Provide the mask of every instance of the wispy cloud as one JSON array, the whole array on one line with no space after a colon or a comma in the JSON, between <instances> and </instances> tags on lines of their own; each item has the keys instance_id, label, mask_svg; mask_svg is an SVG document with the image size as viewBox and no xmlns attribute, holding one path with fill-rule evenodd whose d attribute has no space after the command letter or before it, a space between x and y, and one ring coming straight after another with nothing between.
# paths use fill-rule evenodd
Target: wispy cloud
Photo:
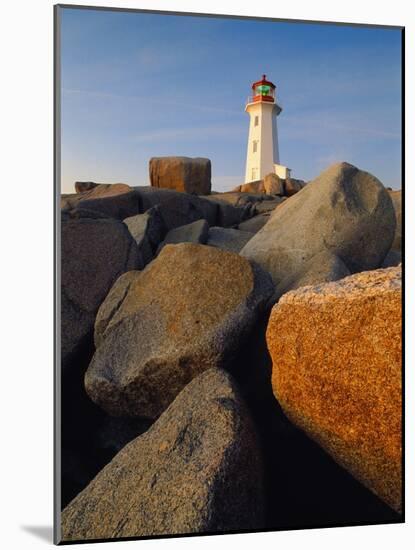
<instances>
[{"instance_id":1,"label":"wispy cloud","mask_svg":"<svg viewBox=\"0 0 415 550\"><path fill-rule=\"evenodd\" d=\"M391 132L380 129L368 127L358 127L354 125L334 124L329 124L325 125L326 127L347 132L348 133L356 133L374 136L375 137L395 139L401 139L401 135L399 133Z\"/></svg>"},{"instance_id":2,"label":"wispy cloud","mask_svg":"<svg viewBox=\"0 0 415 550\"><path fill-rule=\"evenodd\" d=\"M215 126L164 128L155 131L138 134L132 137L133 140L139 142L158 142L174 140L204 139L208 139L220 137L233 137L239 134L245 130L245 126L225 125L219 125Z\"/></svg>"},{"instance_id":3,"label":"wispy cloud","mask_svg":"<svg viewBox=\"0 0 415 550\"><path fill-rule=\"evenodd\" d=\"M287 115L283 123L284 130L283 135L285 139L311 141L314 143L323 140L325 141L330 140L334 137L338 138L339 134L349 138L368 137L383 139L400 140L401 136L400 132L387 129L387 123L379 119L373 120L371 116L366 113L351 112L345 113L340 112L332 113L325 111L314 111L310 113L304 113L300 116L294 115Z\"/></svg>"},{"instance_id":4,"label":"wispy cloud","mask_svg":"<svg viewBox=\"0 0 415 550\"><path fill-rule=\"evenodd\" d=\"M148 104L154 104L168 106L182 107L187 109L196 110L203 112L208 112L235 115L240 115L241 111L237 109L228 109L202 103L193 103L185 101L178 101L167 97L163 97L131 95L126 95L109 92L92 90L87 90L72 88L63 88L62 92L64 96L76 95L97 98L120 101L129 101L142 102Z\"/></svg>"}]
</instances>

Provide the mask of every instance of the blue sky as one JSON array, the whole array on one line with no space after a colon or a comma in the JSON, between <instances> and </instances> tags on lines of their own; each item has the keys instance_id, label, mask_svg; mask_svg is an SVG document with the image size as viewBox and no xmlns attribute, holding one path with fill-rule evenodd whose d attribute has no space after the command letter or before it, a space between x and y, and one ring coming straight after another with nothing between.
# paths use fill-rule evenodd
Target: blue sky
<instances>
[{"instance_id":1,"label":"blue sky","mask_svg":"<svg viewBox=\"0 0 415 550\"><path fill-rule=\"evenodd\" d=\"M277 86L277 95L284 109L278 119L280 161L291 168L293 177L307 180L312 179L331 163L344 160L372 173L388 186L401 188L401 38L399 30L343 26L213 18L63 8L62 13L62 192L74 192L74 181L124 182L133 185L148 185L148 161L153 156L178 155L207 157L211 159L213 189L220 191L228 190L244 181L248 119L244 109L251 84L265 73Z\"/></svg>"}]
</instances>

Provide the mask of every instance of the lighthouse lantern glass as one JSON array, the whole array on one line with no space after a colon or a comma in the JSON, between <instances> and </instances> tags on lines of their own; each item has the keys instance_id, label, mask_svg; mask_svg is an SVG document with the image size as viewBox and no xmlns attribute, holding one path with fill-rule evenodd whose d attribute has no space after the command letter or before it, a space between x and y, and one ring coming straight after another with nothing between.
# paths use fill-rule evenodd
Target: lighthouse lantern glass
<instances>
[{"instance_id":1,"label":"lighthouse lantern glass","mask_svg":"<svg viewBox=\"0 0 415 550\"><path fill-rule=\"evenodd\" d=\"M256 86L255 87L254 91L255 95L265 96L269 96L273 97L274 94L271 86L266 84L260 84Z\"/></svg>"}]
</instances>

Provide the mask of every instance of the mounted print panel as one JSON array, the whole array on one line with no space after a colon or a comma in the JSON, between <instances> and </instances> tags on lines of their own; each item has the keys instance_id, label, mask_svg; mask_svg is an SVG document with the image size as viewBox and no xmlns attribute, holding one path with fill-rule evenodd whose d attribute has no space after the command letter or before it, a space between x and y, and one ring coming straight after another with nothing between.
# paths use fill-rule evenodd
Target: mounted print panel
<instances>
[{"instance_id":1,"label":"mounted print panel","mask_svg":"<svg viewBox=\"0 0 415 550\"><path fill-rule=\"evenodd\" d=\"M58 300L56 326L55 543L71 543L191 535L225 534L403 522L402 343L402 196L403 28L99 8L64 5L55 7L56 198L58 202L56 220Z\"/></svg>"}]
</instances>

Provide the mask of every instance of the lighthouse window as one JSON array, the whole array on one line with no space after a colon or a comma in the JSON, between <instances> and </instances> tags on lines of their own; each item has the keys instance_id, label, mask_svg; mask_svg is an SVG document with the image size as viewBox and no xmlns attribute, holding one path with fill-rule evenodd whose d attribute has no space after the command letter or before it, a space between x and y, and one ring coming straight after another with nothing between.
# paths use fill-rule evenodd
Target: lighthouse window
<instances>
[{"instance_id":1,"label":"lighthouse window","mask_svg":"<svg viewBox=\"0 0 415 550\"><path fill-rule=\"evenodd\" d=\"M270 95L270 93L271 87L268 85L258 85L256 89L257 93L263 96Z\"/></svg>"},{"instance_id":2,"label":"lighthouse window","mask_svg":"<svg viewBox=\"0 0 415 550\"><path fill-rule=\"evenodd\" d=\"M253 151L254 153L257 152L257 146L258 142L259 141L255 140L253 142Z\"/></svg>"},{"instance_id":3,"label":"lighthouse window","mask_svg":"<svg viewBox=\"0 0 415 550\"><path fill-rule=\"evenodd\" d=\"M259 122L259 116L255 116L254 122L254 126L258 126Z\"/></svg>"}]
</instances>

